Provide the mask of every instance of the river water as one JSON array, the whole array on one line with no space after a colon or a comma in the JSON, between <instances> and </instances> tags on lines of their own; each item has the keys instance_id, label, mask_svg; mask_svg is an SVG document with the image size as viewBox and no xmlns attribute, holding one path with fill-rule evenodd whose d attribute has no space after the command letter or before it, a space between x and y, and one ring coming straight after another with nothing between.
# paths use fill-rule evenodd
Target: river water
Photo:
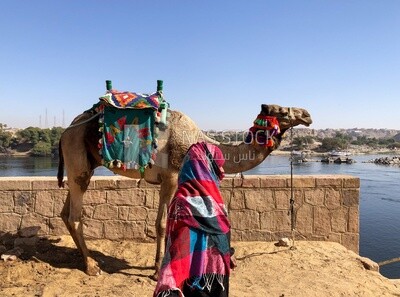
<instances>
[{"instance_id":1,"label":"river water","mask_svg":"<svg viewBox=\"0 0 400 297\"><path fill-rule=\"evenodd\" d=\"M293 165L293 174L298 175L339 174L346 174L359 177L361 182L360 197L360 255L367 257L377 262L393 258L400 257L400 167L380 165L364 162L371 159L382 157L382 155L360 155L351 157L357 162L352 164L329 164L318 162L309 162ZM57 172L58 160L50 158L0 157L0 176L56 176ZM245 172L245 174L290 174L290 161L288 156L273 156L268 157L264 162L252 170ZM389 278L400 278L400 263L387 264L380 269L381 274ZM111 171L104 168L97 168L94 175L114 175Z\"/></svg>"}]
</instances>

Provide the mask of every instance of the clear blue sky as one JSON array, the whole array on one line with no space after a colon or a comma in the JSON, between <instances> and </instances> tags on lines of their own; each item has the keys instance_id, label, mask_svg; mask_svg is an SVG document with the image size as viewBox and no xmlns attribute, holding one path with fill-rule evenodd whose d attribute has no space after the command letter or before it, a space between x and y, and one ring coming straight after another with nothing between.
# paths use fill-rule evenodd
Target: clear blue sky
<instances>
[{"instance_id":1,"label":"clear blue sky","mask_svg":"<svg viewBox=\"0 0 400 297\"><path fill-rule=\"evenodd\" d=\"M0 29L2 41L0 47L0 122L12 127L40 126L45 129L47 109L47 126L61 126L64 112L67 126L76 115L92 106L105 91L105 79L111 79L115 89L147 93L155 92L157 79L163 79L165 95L172 108L186 113L203 129L248 129L259 111L261 103L274 103L284 106L303 107L311 113L314 122L311 128L383 128L400 129L400 0L298 0L294 1L245 0L241 1L195 0L132 1L74 0L42 1L0 0Z\"/></svg>"}]
</instances>

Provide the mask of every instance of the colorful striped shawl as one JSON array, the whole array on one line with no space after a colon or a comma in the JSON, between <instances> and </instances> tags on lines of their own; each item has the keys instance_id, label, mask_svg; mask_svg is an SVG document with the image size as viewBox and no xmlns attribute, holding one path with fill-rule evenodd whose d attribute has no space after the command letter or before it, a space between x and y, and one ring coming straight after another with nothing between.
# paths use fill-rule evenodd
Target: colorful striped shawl
<instances>
[{"instance_id":1,"label":"colorful striped shawl","mask_svg":"<svg viewBox=\"0 0 400 297\"><path fill-rule=\"evenodd\" d=\"M213 170L204 148L204 143L198 143L191 146L184 159L178 182L178 188L168 210L166 244L165 254L160 272L158 281L154 296L166 296L172 290L178 290L183 297L182 288L185 282L195 288L202 289L206 287L210 288L216 280L222 286L222 277L230 274L230 249L228 235L230 227L226 209L221 195L219 191L219 180ZM222 166L224 161L222 154L218 147L208 144L207 147L218 166Z\"/></svg>"}]
</instances>

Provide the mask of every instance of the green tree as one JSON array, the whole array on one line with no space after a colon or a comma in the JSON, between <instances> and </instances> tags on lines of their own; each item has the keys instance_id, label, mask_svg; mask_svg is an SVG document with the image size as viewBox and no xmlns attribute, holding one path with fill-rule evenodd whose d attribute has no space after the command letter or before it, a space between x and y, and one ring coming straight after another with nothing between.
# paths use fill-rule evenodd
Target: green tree
<instances>
[{"instance_id":1,"label":"green tree","mask_svg":"<svg viewBox=\"0 0 400 297\"><path fill-rule=\"evenodd\" d=\"M60 139L61 135L65 129L61 127L53 127L50 132L50 137L51 145L54 146L58 146L58 143Z\"/></svg>"},{"instance_id":2,"label":"green tree","mask_svg":"<svg viewBox=\"0 0 400 297\"><path fill-rule=\"evenodd\" d=\"M17 134L21 140L21 142L25 142L29 143L36 144L40 141L40 130L42 129L35 127L28 127L28 128L18 131Z\"/></svg>"},{"instance_id":3,"label":"green tree","mask_svg":"<svg viewBox=\"0 0 400 297\"><path fill-rule=\"evenodd\" d=\"M306 149L308 145L313 144L314 142L314 138L311 136L302 136L300 137L294 137L293 139L293 143L292 143L295 148L296 146L296 149L301 150Z\"/></svg>"},{"instance_id":4,"label":"green tree","mask_svg":"<svg viewBox=\"0 0 400 297\"><path fill-rule=\"evenodd\" d=\"M324 138L323 140L322 138L320 149L324 151L338 150L345 149L347 146L347 142L344 142L343 139L337 138Z\"/></svg>"},{"instance_id":5,"label":"green tree","mask_svg":"<svg viewBox=\"0 0 400 297\"><path fill-rule=\"evenodd\" d=\"M32 150L31 154L34 156L46 156L51 155L51 147L50 143L40 141L36 144L35 144Z\"/></svg>"}]
</instances>

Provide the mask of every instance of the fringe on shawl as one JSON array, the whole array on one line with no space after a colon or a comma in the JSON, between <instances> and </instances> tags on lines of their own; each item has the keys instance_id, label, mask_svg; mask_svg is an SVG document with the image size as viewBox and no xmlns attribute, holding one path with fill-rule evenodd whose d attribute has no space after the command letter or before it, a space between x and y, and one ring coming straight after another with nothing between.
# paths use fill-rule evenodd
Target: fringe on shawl
<instances>
[{"instance_id":1,"label":"fringe on shawl","mask_svg":"<svg viewBox=\"0 0 400 297\"><path fill-rule=\"evenodd\" d=\"M215 279L221 286L224 291L225 289L223 282L224 276L224 275L217 274L213 273L208 273L210 274L203 274L202 276L198 277L193 281L191 285L187 282L189 286L197 288L201 290L204 290L206 287L210 292ZM204 285L202 286L200 285L200 281L202 280L204 281Z\"/></svg>"},{"instance_id":2,"label":"fringe on shawl","mask_svg":"<svg viewBox=\"0 0 400 297\"><path fill-rule=\"evenodd\" d=\"M204 290L206 287L208 291L211 291L214 281L217 281L220 286L221 286L223 291L225 291L225 287L223 281L225 276L218 274L210 273L208 274L203 274L202 276L196 277L192 283L191 282L190 284L191 280L186 280L186 284L191 287L194 287L200 290ZM179 292L179 297L185 297L185 296L181 290L182 289L176 288L172 288L161 292L155 297L166 297L170 296L173 292ZM202 280L204 281L204 285L203 286L199 285Z\"/></svg>"},{"instance_id":3,"label":"fringe on shawl","mask_svg":"<svg viewBox=\"0 0 400 297\"><path fill-rule=\"evenodd\" d=\"M169 289L161 292L157 294L157 296L155 297L166 297L170 296L173 292L179 292L179 296L181 297L185 297L182 291L178 288L172 288L174 289Z\"/></svg>"}]
</instances>

